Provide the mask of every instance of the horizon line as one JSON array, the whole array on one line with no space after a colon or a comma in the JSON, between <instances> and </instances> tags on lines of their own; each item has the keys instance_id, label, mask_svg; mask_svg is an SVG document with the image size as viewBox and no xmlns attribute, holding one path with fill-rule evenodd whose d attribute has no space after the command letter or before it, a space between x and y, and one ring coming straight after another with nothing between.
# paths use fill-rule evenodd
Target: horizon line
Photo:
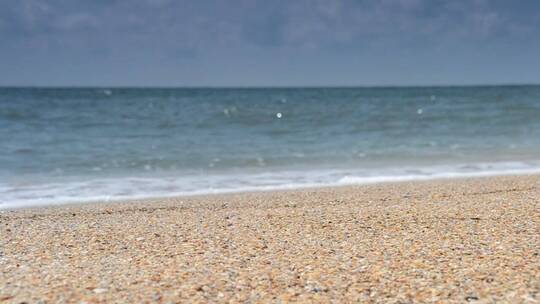
<instances>
[{"instance_id":1,"label":"horizon line","mask_svg":"<svg viewBox=\"0 0 540 304\"><path fill-rule=\"evenodd\" d=\"M145 86L141 85L0 85L0 89L315 89L319 88L336 89L359 89L410 88L441 88L464 87L501 87L540 86L540 83L485 83L483 84L425 84L403 85L341 85L248 85L244 86L240 85L186 85L184 86L180 85L176 86L168 85L149 85Z\"/></svg>"}]
</instances>

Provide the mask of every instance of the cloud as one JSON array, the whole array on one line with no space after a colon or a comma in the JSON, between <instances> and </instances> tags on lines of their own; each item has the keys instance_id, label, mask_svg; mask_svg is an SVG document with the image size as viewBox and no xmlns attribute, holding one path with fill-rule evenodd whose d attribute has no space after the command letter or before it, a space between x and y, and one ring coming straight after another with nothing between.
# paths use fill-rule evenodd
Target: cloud
<instances>
[{"instance_id":1,"label":"cloud","mask_svg":"<svg viewBox=\"0 0 540 304\"><path fill-rule=\"evenodd\" d=\"M22 0L3 3L0 18L4 24L0 29L3 36L13 40L28 39L93 39L106 36L111 38L103 44L143 44L161 38L178 47L190 48L254 46L265 47L323 47L335 44L364 46L372 41L399 39L494 39L513 35L516 31L534 33L538 32L538 15L515 8L509 11L504 6L492 1L461 1L443 2L422 0L310 1L235 1L233 6L232 2L216 0L193 2L158 0L106 1L68 1ZM77 38L82 30L87 36Z\"/></svg>"},{"instance_id":2,"label":"cloud","mask_svg":"<svg viewBox=\"0 0 540 304\"><path fill-rule=\"evenodd\" d=\"M0 2L0 64L16 64L19 71L30 71L28 64L45 65L47 61L88 67L109 65L111 69L137 69L138 73L150 68L162 69L173 75L178 70L194 73L213 69L217 66L227 66L229 70L244 63L251 72L255 63L266 62L277 69L281 63L285 68L303 60L310 66L327 65L344 57L361 63L361 58L416 58L417 54L451 55L449 49L465 53L488 46L517 45L526 50L528 45L540 42L540 1L526 0L517 3L501 0L345 0L337 1L315 0L275 1L253 0L211 0L189 1L159 0L5 0Z\"/></svg>"},{"instance_id":3,"label":"cloud","mask_svg":"<svg viewBox=\"0 0 540 304\"><path fill-rule=\"evenodd\" d=\"M53 25L54 28L63 31L75 31L96 29L100 29L100 21L96 17L91 15L87 13L75 13L57 18L57 20Z\"/></svg>"}]
</instances>

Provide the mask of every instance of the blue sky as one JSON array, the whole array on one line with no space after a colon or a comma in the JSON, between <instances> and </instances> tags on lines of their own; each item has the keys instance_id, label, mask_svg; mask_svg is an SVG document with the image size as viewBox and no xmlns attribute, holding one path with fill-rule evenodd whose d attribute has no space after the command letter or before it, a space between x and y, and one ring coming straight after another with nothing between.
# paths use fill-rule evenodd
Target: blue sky
<instances>
[{"instance_id":1,"label":"blue sky","mask_svg":"<svg viewBox=\"0 0 540 304\"><path fill-rule=\"evenodd\" d=\"M339 1L295 1L231 0L227 1L121 0L2 0L0 6L0 85L25 85L60 86L64 85L105 86L209 86L418 85L524 83L540 83L540 1L490 1L486 0L454 1L421 0Z\"/></svg>"}]
</instances>

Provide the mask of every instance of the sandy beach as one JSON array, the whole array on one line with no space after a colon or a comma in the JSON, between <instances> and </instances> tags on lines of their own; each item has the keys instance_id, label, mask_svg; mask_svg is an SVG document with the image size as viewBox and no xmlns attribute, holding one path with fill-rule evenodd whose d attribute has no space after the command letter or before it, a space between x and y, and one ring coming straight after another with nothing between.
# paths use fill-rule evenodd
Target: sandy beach
<instances>
[{"instance_id":1,"label":"sandy beach","mask_svg":"<svg viewBox=\"0 0 540 304\"><path fill-rule=\"evenodd\" d=\"M6 210L0 212L0 302L12 303L177 302L325 302L400 303L421 302L540 303L540 176L502 177L385 184L300 190L220 195L100 204L72 205L34 209Z\"/></svg>"}]
</instances>

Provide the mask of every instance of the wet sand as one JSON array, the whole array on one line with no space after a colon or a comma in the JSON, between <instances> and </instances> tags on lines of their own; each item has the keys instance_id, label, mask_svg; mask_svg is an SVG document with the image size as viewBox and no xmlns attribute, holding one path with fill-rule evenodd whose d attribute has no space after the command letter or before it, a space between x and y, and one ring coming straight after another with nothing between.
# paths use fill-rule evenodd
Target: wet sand
<instances>
[{"instance_id":1,"label":"wet sand","mask_svg":"<svg viewBox=\"0 0 540 304\"><path fill-rule=\"evenodd\" d=\"M151 200L135 202L77 205L5 211L0 212L0 302L12 303L113 302L127 303L140 302L325 302L400 303L419 302L540 303L540 176L503 177L386 184Z\"/></svg>"}]
</instances>

